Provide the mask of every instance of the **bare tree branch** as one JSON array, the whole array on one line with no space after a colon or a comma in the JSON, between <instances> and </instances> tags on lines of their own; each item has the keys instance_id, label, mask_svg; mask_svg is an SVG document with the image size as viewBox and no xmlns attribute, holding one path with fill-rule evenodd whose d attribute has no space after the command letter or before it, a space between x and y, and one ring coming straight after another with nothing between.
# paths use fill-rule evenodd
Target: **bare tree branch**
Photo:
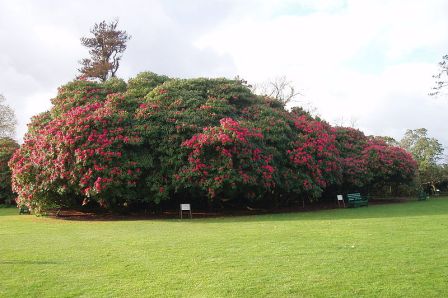
<instances>
[{"instance_id":1,"label":"bare tree branch","mask_svg":"<svg viewBox=\"0 0 448 298\"><path fill-rule=\"evenodd\" d=\"M433 77L436 81L435 80L435 85L432 89L432 91L428 94L432 96L437 96L441 94L442 90L448 87L448 55L444 55L442 58L442 61L438 63L439 67L439 71L437 74L433 75Z\"/></svg>"},{"instance_id":2,"label":"bare tree branch","mask_svg":"<svg viewBox=\"0 0 448 298\"><path fill-rule=\"evenodd\" d=\"M302 95L301 93L296 91L294 86L293 86L292 82L287 79L286 76L281 76L260 84L256 84L252 89L253 92L257 94L262 95L273 98L285 105L293 101L298 95Z\"/></svg>"},{"instance_id":3,"label":"bare tree branch","mask_svg":"<svg viewBox=\"0 0 448 298\"><path fill-rule=\"evenodd\" d=\"M6 100L4 96L0 94L0 138L13 138L15 135L15 130L17 122L16 119L15 114L12 108L5 104L4 103Z\"/></svg>"}]
</instances>

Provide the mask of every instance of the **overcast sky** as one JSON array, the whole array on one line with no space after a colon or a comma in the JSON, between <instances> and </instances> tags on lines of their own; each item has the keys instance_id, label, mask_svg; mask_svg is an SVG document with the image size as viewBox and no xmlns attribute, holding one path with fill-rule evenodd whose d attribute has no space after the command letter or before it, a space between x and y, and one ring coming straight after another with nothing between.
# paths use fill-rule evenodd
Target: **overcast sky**
<instances>
[{"instance_id":1,"label":"overcast sky","mask_svg":"<svg viewBox=\"0 0 448 298\"><path fill-rule=\"evenodd\" d=\"M282 1L274 0L216 1L212 0L168 1L122 1L0 0L0 91L15 110L19 121L17 139L22 140L30 117L51 107L50 99L56 95L57 87L75 78L79 60L87 56L87 50L80 45L79 37L87 35L94 22L119 18L120 27L132 35L118 73L120 77L127 79L147 70L176 77L234 77L238 75L252 84L285 75L302 94L299 104L311 103L319 115L331 123L353 124L367 134L386 135L400 139L406 130L424 127L444 145L448 145L447 121L448 109L448 97L433 98L427 95L433 85L432 75L437 72L437 64L448 51L448 0L365 0L322 0Z\"/></svg>"}]
</instances>

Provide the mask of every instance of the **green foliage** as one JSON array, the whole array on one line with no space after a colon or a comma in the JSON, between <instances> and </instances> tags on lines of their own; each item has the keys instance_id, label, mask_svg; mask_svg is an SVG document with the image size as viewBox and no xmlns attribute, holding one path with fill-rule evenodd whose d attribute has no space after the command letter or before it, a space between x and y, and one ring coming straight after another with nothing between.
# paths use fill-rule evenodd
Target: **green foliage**
<instances>
[{"instance_id":1,"label":"green foliage","mask_svg":"<svg viewBox=\"0 0 448 298\"><path fill-rule=\"evenodd\" d=\"M419 129L411 130L407 130L404 136L400 142L400 146L411 152L415 159L418 162L420 171L424 171L433 165L435 165L440 160L444 150L442 146L437 139L428 137L426 128L421 128Z\"/></svg>"},{"instance_id":2,"label":"green foliage","mask_svg":"<svg viewBox=\"0 0 448 298\"><path fill-rule=\"evenodd\" d=\"M154 73L150 72L142 72L134 78L129 79L128 84L127 95L135 97L144 97L156 87L171 79L169 77L165 76L158 75Z\"/></svg>"},{"instance_id":3,"label":"green foliage","mask_svg":"<svg viewBox=\"0 0 448 298\"><path fill-rule=\"evenodd\" d=\"M400 146L400 143L392 137L388 136L374 136L373 138L385 143L389 145L397 147Z\"/></svg>"},{"instance_id":4,"label":"green foliage","mask_svg":"<svg viewBox=\"0 0 448 298\"><path fill-rule=\"evenodd\" d=\"M108 90L110 90L110 92L126 92L127 88L127 85L125 81L121 79L114 77L111 78L104 82L103 86Z\"/></svg>"},{"instance_id":5,"label":"green foliage","mask_svg":"<svg viewBox=\"0 0 448 298\"><path fill-rule=\"evenodd\" d=\"M429 137L426 128L419 128L421 129L407 130L404 136L400 142L400 146L411 152L418 164L419 178L421 184L433 184L441 180L440 174L441 172L439 168L441 167L438 163L442 156L444 149L437 139Z\"/></svg>"},{"instance_id":6,"label":"green foliage","mask_svg":"<svg viewBox=\"0 0 448 298\"><path fill-rule=\"evenodd\" d=\"M8 205L13 203L15 195L12 193L11 184L11 172L8 166L8 163L13 154L19 147L18 143L14 140L10 138L0 138L0 204L4 204Z\"/></svg>"},{"instance_id":7,"label":"green foliage","mask_svg":"<svg viewBox=\"0 0 448 298\"><path fill-rule=\"evenodd\" d=\"M149 167L145 169L147 190L150 200L157 202L172 197L177 193L189 192L197 195L195 186L182 184L178 178L183 168L187 167L188 151L181 144L201 131L206 127L219 125L219 121L227 116L237 116L239 110L250 102L254 97L249 90L238 82L224 79L206 79L178 80L169 80L153 89L146 95L145 100L136 111L137 126L144 139L143 152L144 157L152 156ZM150 80L151 88L154 82Z\"/></svg>"}]
</instances>

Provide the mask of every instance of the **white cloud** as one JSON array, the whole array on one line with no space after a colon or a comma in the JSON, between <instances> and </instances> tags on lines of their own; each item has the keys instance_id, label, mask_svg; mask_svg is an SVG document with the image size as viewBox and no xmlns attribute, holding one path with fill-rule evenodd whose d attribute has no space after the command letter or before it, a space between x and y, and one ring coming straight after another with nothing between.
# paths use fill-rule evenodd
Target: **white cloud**
<instances>
[{"instance_id":1,"label":"white cloud","mask_svg":"<svg viewBox=\"0 0 448 298\"><path fill-rule=\"evenodd\" d=\"M226 23L198 39L197 45L203 48L210 48L232 56L238 69L238 73L249 81L256 82L273 76L284 75L296 82L297 86L316 107L322 116L330 121L345 119L356 119L359 127L371 134L386 134L400 139L406 128L425 127L447 145L448 137L445 133L441 121L448 110L447 102L436 104L427 94L430 90L437 61L448 48L448 6L446 1L347 1L346 5L326 6L327 1L317 1L308 14L289 15L263 19L249 18L230 24ZM322 4L323 11L314 11Z\"/></svg>"}]
</instances>

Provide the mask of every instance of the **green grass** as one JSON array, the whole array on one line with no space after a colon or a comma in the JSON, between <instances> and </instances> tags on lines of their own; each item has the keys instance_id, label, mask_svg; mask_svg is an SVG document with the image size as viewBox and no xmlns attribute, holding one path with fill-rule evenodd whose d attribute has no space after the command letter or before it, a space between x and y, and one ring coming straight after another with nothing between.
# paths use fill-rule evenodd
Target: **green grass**
<instances>
[{"instance_id":1,"label":"green grass","mask_svg":"<svg viewBox=\"0 0 448 298\"><path fill-rule=\"evenodd\" d=\"M226 218L188 220L84 221L68 221L24 215L19 216L16 209L0 209L0 297L30 296L39 297L117 297L158 296L218 297L222 296L255 297L308 296L335 297L371 296L378 297L448 297L448 196L421 202L371 206L367 208L330 210L317 212Z\"/></svg>"}]
</instances>

